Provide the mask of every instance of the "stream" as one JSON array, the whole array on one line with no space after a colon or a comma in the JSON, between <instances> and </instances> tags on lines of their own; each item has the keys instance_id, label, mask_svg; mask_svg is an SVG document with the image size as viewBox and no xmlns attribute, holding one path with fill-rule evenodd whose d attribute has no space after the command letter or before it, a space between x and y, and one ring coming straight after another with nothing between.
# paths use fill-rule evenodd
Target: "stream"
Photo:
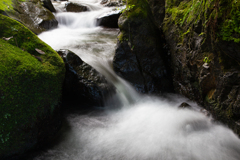
<instances>
[{"instance_id":1,"label":"stream","mask_svg":"<svg viewBox=\"0 0 240 160\"><path fill-rule=\"evenodd\" d=\"M117 90L116 96L120 101L108 100L105 109L98 109L90 111L82 111L72 110L65 113L65 122L58 136L58 140L53 146L49 147L33 158L35 160L240 160L240 140L232 131L225 126L214 121L209 117L200 112L201 107L185 98L178 95L168 94L161 98L152 96L137 94L129 84L117 76L112 69L111 65L117 40L118 29L105 28L96 26L96 17L114 9L101 6L99 0L76 0L72 2L75 2L86 5L91 9L91 11L79 13L75 13L61 12L64 5L59 2L54 4L58 11L56 17L59 23L59 27L53 30L47 31L38 36L55 50L62 49L68 49L76 53L83 60L92 66L101 73L111 82L116 86ZM193 109L179 109L178 107L182 102L186 102L191 105ZM121 101L121 107L117 109L110 109L115 103Z\"/></svg>"}]
</instances>

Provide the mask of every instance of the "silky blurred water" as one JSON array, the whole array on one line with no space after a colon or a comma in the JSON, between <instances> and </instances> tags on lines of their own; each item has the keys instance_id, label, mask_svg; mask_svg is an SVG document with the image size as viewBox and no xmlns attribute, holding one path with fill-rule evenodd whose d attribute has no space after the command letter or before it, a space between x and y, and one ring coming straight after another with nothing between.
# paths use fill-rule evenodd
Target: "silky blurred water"
<instances>
[{"instance_id":1,"label":"silky blurred water","mask_svg":"<svg viewBox=\"0 0 240 160\"><path fill-rule=\"evenodd\" d=\"M109 99L104 110L95 110L84 113L76 111L65 114L66 121L60 133L59 140L55 145L34 158L34 160L240 160L240 140L230 129L218 123L212 121L211 117L206 116L200 112L200 107L196 104L178 95L165 95L165 98L142 95L135 92L130 85L115 74L111 67L117 37L118 29L108 29L100 27L96 27L96 18L112 8L103 8L98 0L80 0L75 2L83 3L91 7L92 12L76 13L57 13L56 16L60 24L58 28L53 30L42 33L39 37L55 49L69 49L76 53L85 61L91 65L104 75L111 82L116 86L117 92L115 96L118 100ZM178 107L182 102L186 102L192 106L192 109L179 109ZM110 109L119 101L121 105L118 109Z\"/></svg>"}]
</instances>

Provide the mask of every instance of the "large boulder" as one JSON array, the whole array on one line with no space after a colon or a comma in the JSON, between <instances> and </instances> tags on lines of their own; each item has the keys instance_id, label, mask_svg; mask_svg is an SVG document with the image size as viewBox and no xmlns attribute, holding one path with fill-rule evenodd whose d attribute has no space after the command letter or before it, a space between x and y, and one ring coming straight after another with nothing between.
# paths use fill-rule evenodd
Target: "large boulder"
<instances>
[{"instance_id":1,"label":"large boulder","mask_svg":"<svg viewBox=\"0 0 240 160\"><path fill-rule=\"evenodd\" d=\"M135 88L138 92L146 93L159 94L163 92L171 92L172 90L171 75L169 67L169 63L167 53L163 48L165 41L164 43L163 35L158 29L155 25L152 20L152 14L149 7L147 2L143 0L137 1L131 0L133 1L128 1L128 5L124 13L120 16L118 24L121 32L118 37L118 41L113 63L114 69L117 74L121 77L130 82ZM130 7L132 5L136 6Z\"/></svg>"},{"instance_id":2,"label":"large boulder","mask_svg":"<svg viewBox=\"0 0 240 160\"><path fill-rule=\"evenodd\" d=\"M20 23L6 16L0 14L0 24L1 28L0 33L0 142L0 159L10 159L11 156L18 156L26 152L37 148L48 142L52 139L58 130L61 124L59 103L61 98L61 93L65 72L65 68L63 60L61 58L53 49L43 42L33 33Z\"/></svg>"},{"instance_id":3,"label":"large boulder","mask_svg":"<svg viewBox=\"0 0 240 160\"><path fill-rule=\"evenodd\" d=\"M240 64L240 37L239 22L240 16L239 12L240 2L231 1L218 1L217 4L213 1L207 1L204 3L201 1L176 1L166 0L166 15L162 26L167 42L169 46L172 59L173 79L175 91L201 104L210 111L215 118L225 123L239 135L240 135Z\"/></svg>"},{"instance_id":4,"label":"large boulder","mask_svg":"<svg viewBox=\"0 0 240 160\"><path fill-rule=\"evenodd\" d=\"M24 1L20 0L5 0L0 2L0 13L2 13L8 16L21 22L22 23L32 31L36 34L38 34L46 30L52 29L57 27L58 23L51 11L46 8L42 6L42 4L41 0Z\"/></svg>"},{"instance_id":5,"label":"large boulder","mask_svg":"<svg viewBox=\"0 0 240 160\"><path fill-rule=\"evenodd\" d=\"M105 77L98 72L92 67L83 61L82 62L81 58L74 53L68 50L60 50L58 51L57 51L64 61L66 66L66 75L63 87L63 101L67 102L68 104L71 103L81 105L80 107L100 107L104 106L104 103L107 98L115 92L115 87L107 81Z\"/></svg>"},{"instance_id":6,"label":"large boulder","mask_svg":"<svg viewBox=\"0 0 240 160\"><path fill-rule=\"evenodd\" d=\"M97 26L102 26L112 28L118 28L118 20L121 14L121 11L119 10L117 11L113 11L106 13L100 17L97 18Z\"/></svg>"},{"instance_id":7,"label":"large boulder","mask_svg":"<svg viewBox=\"0 0 240 160\"><path fill-rule=\"evenodd\" d=\"M88 11L88 10L87 6L85 6L81 4L69 2L65 4L66 11L69 12L81 12Z\"/></svg>"}]
</instances>

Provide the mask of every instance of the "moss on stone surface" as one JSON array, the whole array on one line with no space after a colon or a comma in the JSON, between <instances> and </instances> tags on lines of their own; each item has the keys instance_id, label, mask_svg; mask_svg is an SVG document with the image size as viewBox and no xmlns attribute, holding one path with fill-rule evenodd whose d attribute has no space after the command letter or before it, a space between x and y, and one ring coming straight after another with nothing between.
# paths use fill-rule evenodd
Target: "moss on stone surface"
<instances>
[{"instance_id":1,"label":"moss on stone surface","mask_svg":"<svg viewBox=\"0 0 240 160\"><path fill-rule=\"evenodd\" d=\"M12 4L12 0L2 0L2 2L0 4L0 11L10 10L13 9Z\"/></svg>"},{"instance_id":2,"label":"moss on stone surface","mask_svg":"<svg viewBox=\"0 0 240 160\"><path fill-rule=\"evenodd\" d=\"M28 140L27 135L38 121L39 122L44 117L51 115L59 101L61 94L61 88L64 76L65 70L63 61L53 49L39 39L39 38L20 23L0 14L0 157L11 152L22 150L30 146L25 146ZM46 54L40 54L34 49L40 49ZM10 38L10 40L4 40L1 38Z\"/></svg>"},{"instance_id":3,"label":"moss on stone surface","mask_svg":"<svg viewBox=\"0 0 240 160\"><path fill-rule=\"evenodd\" d=\"M58 23L51 11L48 10L48 9L43 6L43 2L40 0L2 0L4 1L0 1L0 14L3 14L8 16L20 22L30 29L30 30L36 34L39 34L44 31L47 30L57 27Z\"/></svg>"},{"instance_id":4,"label":"moss on stone surface","mask_svg":"<svg viewBox=\"0 0 240 160\"><path fill-rule=\"evenodd\" d=\"M201 35L206 35L209 27L210 29L211 35L213 38L213 40L218 40L218 38L227 41L233 41L237 43L240 42L240 1L232 0L209 0L211 1L205 0L201 1L197 0L186 0L180 1L166 0L166 14L169 16L165 20L165 30L168 23L174 23L180 27L184 33L189 30L193 30L195 26L201 25L202 33Z\"/></svg>"},{"instance_id":5,"label":"moss on stone surface","mask_svg":"<svg viewBox=\"0 0 240 160\"><path fill-rule=\"evenodd\" d=\"M149 10L150 12L150 8L149 8L147 0L128 0L127 7L134 5L134 6L131 10L127 11L125 11L127 14L128 18L132 18L137 16L140 17L138 16L147 17L148 15Z\"/></svg>"}]
</instances>

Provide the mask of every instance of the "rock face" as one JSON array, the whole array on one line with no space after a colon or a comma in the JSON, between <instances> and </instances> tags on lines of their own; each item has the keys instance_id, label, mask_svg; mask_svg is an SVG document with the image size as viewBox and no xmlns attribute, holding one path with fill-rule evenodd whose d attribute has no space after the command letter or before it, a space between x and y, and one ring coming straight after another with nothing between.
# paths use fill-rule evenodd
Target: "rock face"
<instances>
[{"instance_id":1,"label":"rock face","mask_svg":"<svg viewBox=\"0 0 240 160\"><path fill-rule=\"evenodd\" d=\"M88 11L88 10L87 6L82 5L80 4L70 2L66 3L66 6L65 7L67 12L81 12Z\"/></svg>"},{"instance_id":2,"label":"rock face","mask_svg":"<svg viewBox=\"0 0 240 160\"><path fill-rule=\"evenodd\" d=\"M115 71L122 77L129 81L139 90L146 92L152 89L145 89L152 87L147 87L146 82L150 82L157 90L161 90L149 79L149 73L155 73L150 75L158 75L155 71L161 71L162 61L171 65L174 88L176 92L185 96L197 102L210 111L214 118L223 122L235 131L240 136L240 42L239 20L240 16L239 11L240 3L232 0L227 2L222 0L218 1L195 1L147 0L148 4L141 1L131 0L128 2L129 6L135 5L135 7L120 17L119 21L119 25L121 32L117 46L114 62ZM165 60L163 54L157 54L163 47L158 41L157 45L153 45L153 40L158 39L164 43L159 37L165 37L167 43L164 47L168 48L171 56L171 62ZM151 33L148 28L154 29L153 23L158 27L158 33L155 31ZM161 76L154 76L154 82L161 82ZM141 12L148 17L148 19L138 18ZM152 57L161 55L160 61L156 58ZM142 61L144 53L146 53L146 58ZM151 15L147 12L150 7ZM140 4L143 8L139 9ZM140 50L135 51L136 47ZM163 68L167 68L166 64ZM162 36L161 32L165 33ZM148 50L144 49L148 47ZM152 61L151 63L145 63Z\"/></svg>"},{"instance_id":3,"label":"rock face","mask_svg":"<svg viewBox=\"0 0 240 160\"><path fill-rule=\"evenodd\" d=\"M43 7L40 0L25 1L15 0L6 0L9 1L9 5L5 5L6 6L2 8L2 10L5 14L6 15L21 22L22 23L32 31L36 34L38 34L42 32L43 31L58 27L58 23L53 14L47 8ZM5 2L0 2L0 3L3 7L5 3L6 4Z\"/></svg>"},{"instance_id":4,"label":"rock face","mask_svg":"<svg viewBox=\"0 0 240 160\"><path fill-rule=\"evenodd\" d=\"M165 15L165 0L147 0L149 4L149 6L151 9L152 14L154 19L154 21L156 25L156 26L160 28L163 22Z\"/></svg>"},{"instance_id":5,"label":"rock face","mask_svg":"<svg viewBox=\"0 0 240 160\"><path fill-rule=\"evenodd\" d=\"M118 28L118 20L121 14L120 11L113 11L108 13L107 13L98 18L97 19L97 26L102 26L110 28Z\"/></svg>"},{"instance_id":6,"label":"rock face","mask_svg":"<svg viewBox=\"0 0 240 160\"><path fill-rule=\"evenodd\" d=\"M168 66L167 53L163 48L164 40L162 39L163 35L157 28L154 24L152 20L152 15L149 7L147 2L143 0L140 1L134 1L135 7L130 10L131 11L126 11L120 16L118 24L121 32L118 37L117 49L115 54L113 64L115 72L121 77L130 82L134 86L137 91L144 93L148 93L159 94L162 92L172 92L172 87L170 71Z\"/></svg>"},{"instance_id":7,"label":"rock face","mask_svg":"<svg viewBox=\"0 0 240 160\"><path fill-rule=\"evenodd\" d=\"M115 92L115 87L106 81L105 77L103 76L99 73L93 68L89 65L84 62L74 53L68 50L59 50L58 53L60 54L64 61L66 65L66 77L64 82L63 93L64 101L73 102L77 104L83 104L82 106L88 107L97 106L97 107L102 106L104 105L104 101L107 97Z\"/></svg>"},{"instance_id":8,"label":"rock face","mask_svg":"<svg viewBox=\"0 0 240 160\"><path fill-rule=\"evenodd\" d=\"M194 3L187 1L184 2L180 1L173 2L166 0L166 15L163 24L163 28L168 45L170 49L172 59L173 79L175 91L201 104L211 112L215 118L225 123L239 135L240 135L240 107L240 56L240 43L233 37L239 37L240 32L231 31L228 38L228 39L220 34L229 32L226 30L232 30L233 25L226 28L224 23L234 17L234 15L230 15L229 9L235 10L233 6L228 6L224 1L220 1L216 9L222 12L223 17L217 17L218 20L210 18L205 20L203 17L208 17L211 13L214 18L215 10L208 9L216 5L212 2L206 2L210 4L204 4L198 1L194 1ZM239 3L235 5L240 5ZM161 23L160 21L156 23Z\"/></svg>"},{"instance_id":9,"label":"rock face","mask_svg":"<svg viewBox=\"0 0 240 160\"><path fill-rule=\"evenodd\" d=\"M0 133L1 137L0 150L0 159L10 159L9 157L21 155L30 150L33 150L41 146L52 139L60 127L61 123L59 102L61 98L61 93L65 72L65 68L64 63L60 56L51 48L43 42L34 34L24 26L18 22L6 16L0 15L0 24L1 28L0 33L0 101Z\"/></svg>"}]
</instances>

